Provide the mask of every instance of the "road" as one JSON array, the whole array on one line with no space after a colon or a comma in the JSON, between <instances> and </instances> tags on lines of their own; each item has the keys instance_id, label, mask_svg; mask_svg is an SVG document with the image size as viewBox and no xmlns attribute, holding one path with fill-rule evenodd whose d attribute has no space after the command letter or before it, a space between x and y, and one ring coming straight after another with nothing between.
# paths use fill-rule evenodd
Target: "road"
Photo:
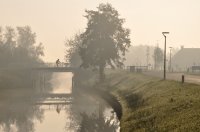
<instances>
[{"instance_id":1,"label":"road","mask_svg":"<svg viewBox=\"0 0 200 132\"><path fill-rule=\"evenodd\" d=\"M173 80L180 81L181 83L182 75L184 75L185 81L186 82L190 83L199 84L200 86L200 75L193 75L182 73L167 73L166 75L166 79L169 80ZM144 72L145 75L154 76L154 77L163 78L163 72L153 71L147 71L149 72Z\"/></svg>"}]
</instances>

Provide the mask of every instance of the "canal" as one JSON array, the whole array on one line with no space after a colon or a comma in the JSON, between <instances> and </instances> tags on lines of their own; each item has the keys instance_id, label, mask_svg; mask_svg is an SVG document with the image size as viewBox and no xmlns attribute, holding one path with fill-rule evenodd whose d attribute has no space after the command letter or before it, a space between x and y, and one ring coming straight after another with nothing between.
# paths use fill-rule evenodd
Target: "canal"
<instances>
[{"instance_id":1,"label":"canal","mask_svg":"<svg viewBox=\"0 0 200 132\"><path fill-rule=\"evenodd\" d=\"M37 92L33 91L29 91L25 89L8 90L2 91L4 96L0 98L0 132L72 132L97 131L112 132L119 131L119 122L114 111L108 103L97 95L89 94L84 90L80 88L75 92L77 93L72 93L72 81L73 73L53 73L50 79L46 82L45 87L45 92L45 96L38 96L38 92L40 88L37 88ZM14 93L12 97L6 95L9 93ZM62 97L54 96L52 97L52 95L62 95L60 94L68 96L60 96ZM46 96L50 94L51 96Z\"/></svg>"}]
</instances>

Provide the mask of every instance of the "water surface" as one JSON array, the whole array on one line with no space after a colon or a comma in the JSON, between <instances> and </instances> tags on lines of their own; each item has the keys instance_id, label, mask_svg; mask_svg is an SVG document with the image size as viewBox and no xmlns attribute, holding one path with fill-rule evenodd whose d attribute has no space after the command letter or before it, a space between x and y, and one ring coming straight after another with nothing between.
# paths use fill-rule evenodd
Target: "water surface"
<instances>
[{"instance_id":1,"label":"water surface","mask_svg":"<svg viewBox=\"0 0 200 132\"><path fill-rule=\"evenodd\" d=\"M68 96L64 98L38 97L34 92L31 94L28 92L22 96L9 98L11 97L5 96L0 102L0 132L77 132L84 128L89 130L94 129L92 125L97 124L102 127L104 124L102 120L110 120L112 119L111 123L113 123L118 127L119 123L113 110L106 102L97 96L86 93L82 90L77 91L81 91L72 96ZM45 89L52 89L50 90L44 90L51 94L64 94L71 95L73 90L72 89L72 73L53 73L52 78L47 83L51 84L52 88L46 87L51 85L45 85ZM28 90L21 89L21 92L24 92ZM110 130L113 128L109 128L109 132Z\"/></svg>"}]
</instances>

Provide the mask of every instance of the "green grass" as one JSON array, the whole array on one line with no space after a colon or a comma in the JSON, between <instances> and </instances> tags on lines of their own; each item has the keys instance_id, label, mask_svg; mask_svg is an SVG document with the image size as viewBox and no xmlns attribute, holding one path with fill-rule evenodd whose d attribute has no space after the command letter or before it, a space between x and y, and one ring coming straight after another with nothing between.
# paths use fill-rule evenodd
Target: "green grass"
<instances>
[{"instance_id":1,"label":"green grass","mask_svg":"<svg viewBox=\"0 0 200 132\"><path fill-rule=\"evenodd\" d=\"M200 86L193 84L182 84L178 82L174 81L165 81L145 75L120 71L108 71L107 74L107 78L105 83L105 87L108 90L119 99L123 109L123 115L121 121L121 132L144 131L200 131Z\"/></svg>"}]
</instances>

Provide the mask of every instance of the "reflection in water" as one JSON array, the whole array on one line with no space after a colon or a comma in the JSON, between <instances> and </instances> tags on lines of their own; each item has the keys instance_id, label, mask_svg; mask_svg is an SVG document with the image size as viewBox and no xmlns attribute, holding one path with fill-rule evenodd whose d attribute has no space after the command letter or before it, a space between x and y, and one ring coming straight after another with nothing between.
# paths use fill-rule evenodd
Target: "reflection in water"
<instances>
[{"instance_id":1,"label":"reflection in water","mask_svg":"<svg viewBox=\"0 0 200 132\"><path fill-rule=\"evenodd\" d=\"M118 123L114 121L113 122L114 116L113 116L109 119L105 121L104 118L99 117L95 114L90 115L90 116L84 113L81 114L82 117L82 121L80 127L81 125L80 131L83 132L91 132L95 130L99 132L114 132L116 131L118 127Z\"/></svg>"},{"instance_id":2,"label":"reflection in water","mask_svg":"<svg viewBox=\"0 0 200 132\"><path fill-rule=\"evenodd\" d=\"M33 92L31 95L20 93L24 96L12 97L6 97L0 101L0 132L75 132L91 130L95 130L100 131L104 130L106 132L108 129L108 132L116 131L116 127L119 125L117 121L116 116L111 113L112 109L102 100L95 96L89 95L81 90L79 90L73 98L67 96L59 97L47 97L47 95L41 99L40 96L33 95ZM53 90L51 93L71 93L71 81L72 73L55 73L52 77L51 82L53 85ZM106 119L101 117L105 117L109 122L105 123L104 119ZM68 102L66 101L72 102L66 104L62 102ZM111 123L114 125L109 125L111 120ZM107 129L101 129L105 127Z\"/></svg>"},{"instance_id":3,"label":"reflection in water","mask_svg":"<svg viewBox=\"0 0 200 132\"><path fill-rule=\"evenodd\" d=\"M57 113L56 108L50 108L50 109L48 108L49 106L44 107L43 105L41 109L44 109L45 110L44 114L44 118L43 122L39 122L37 119L35 122L35 129L39 132L62 132L66 131L67 132L65 128L65 124L67 121L69 114L68 116L64 109L60 109L59 113L58 111ZM69 109L67 106L65 109Z\"/></svg>"},{"instance_id":4,"label":"reflection in water","mask_svg":"<svg viewBox=\"0 0 200 132\"><path fill-rule=\"evenodd\" d=\"M72 88L72 78L73 74L71 73L53 73L52 78L50 81L51 84L53 88L53 91L51 92L56 93L71 93L72 91L71 86Z\"/></svg>"},{"instance_id":5,"label":"reflection in water","mask_svg":"<svg viewBox=\"0 0 200 132\"><path fill-rule=\"evenodd\" d=\"M43 113L45 112L41 109L37 109L39 108L36 106L32 106L28 104L25 102L19 101L21 102L11 100L7 102L4 102L7 104L1 105L0 110L0 122L1 128L0 126L0 131L5 132L30 132L34 131L34 124L33 120L36 119L42 122L43 118Z\"/></svg>"}]
</instances>

